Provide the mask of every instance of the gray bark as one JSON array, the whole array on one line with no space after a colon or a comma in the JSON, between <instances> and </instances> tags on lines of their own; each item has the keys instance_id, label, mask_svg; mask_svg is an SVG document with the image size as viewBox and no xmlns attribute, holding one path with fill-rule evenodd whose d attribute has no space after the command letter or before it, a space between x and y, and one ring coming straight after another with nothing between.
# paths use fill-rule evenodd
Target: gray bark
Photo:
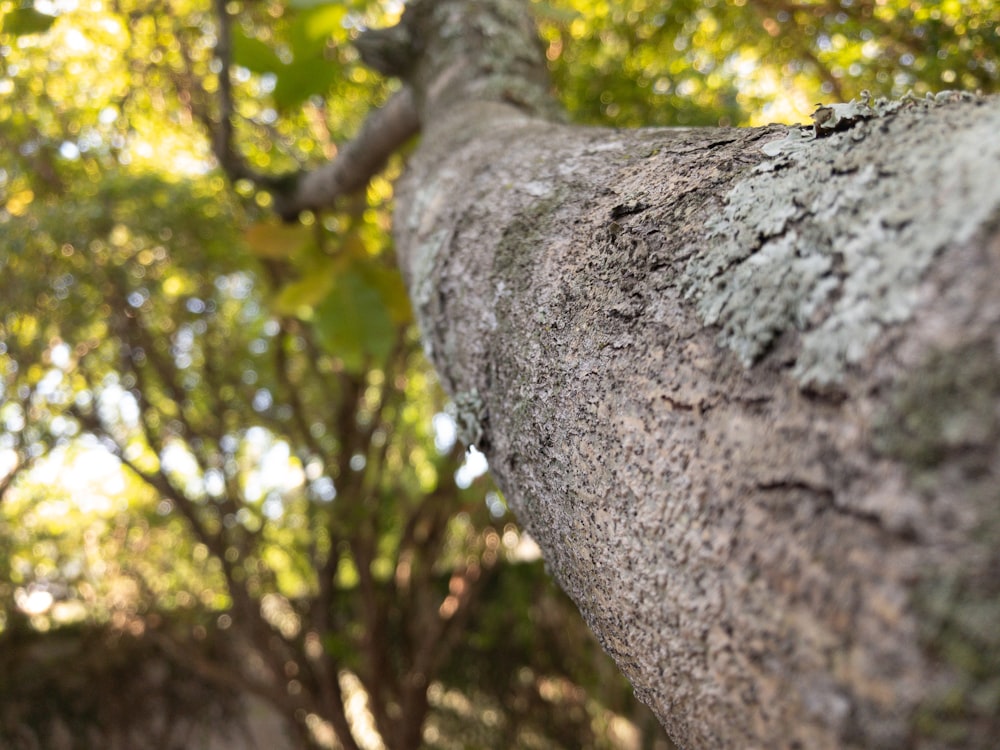
<instances>
[{"instance_id":1,"label":"gray bark","mask_svg":"<svg viewBox=\"0 0 1000 750\"><path fill-rule=\"evenodd\" d=\"M549 567L627 676L681 746L694 748L991 747L1000 727L1000 178L1000 100L951 96L935 101L853 106L825 123L824 138L785 128L610 131L565 126L544 118L543 88L510 89L514 68L497 64L490 42L523 25L516 2L416 2L403 18L403 38L423 40L408 73L425 133L397 194L396 243L430 357L456 402L466 435L486 452L494 475L520 520L539 542Z\"/></svg>"},{"instance_id":2,"label":"gray bark","mask_svg":"<svg viewBox=\"0 0 1000 750\"><path fill-rule=\"evenodd\" d=\"M555 128L485 104L454 120L457 129L490 123L476 138L430 131L400 193L396 239L432 359L490 460L494 475L559 580L614 658L682 747L904 747L923 729L935 736L947 701L963 690L964 710L975 715L973 692L993 689L998 645L998 395L1000 160L1000 101L906 112L815 143L794 155L768 159L761 146L782 138L781 129L612 132ZM990 718L978 742L985 748L996 721L995 703L965 723L968 731ZM953 651L986 650L965 663Z\"/></svg>"}]
</instances>

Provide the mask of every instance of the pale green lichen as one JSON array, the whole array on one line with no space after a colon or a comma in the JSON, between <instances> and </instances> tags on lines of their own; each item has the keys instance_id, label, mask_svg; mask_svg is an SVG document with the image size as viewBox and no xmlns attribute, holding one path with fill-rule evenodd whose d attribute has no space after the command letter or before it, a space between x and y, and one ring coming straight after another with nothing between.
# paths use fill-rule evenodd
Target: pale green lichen
<instances>
[{"instance_id":1,"label":"pale green lichen","mask_svg":"<svg viewBox=\"0 0 1000 750\"><path fill-rule=\"evenodd\" d=\"M455 423L457 436L463 445L470 447L483 447L482 442L485 436L485 426L487 419L487 408L477 388L467 391L461 391L455 394L453 400L449 405L448 412L452 417Z\"/></svg>"},{"instance_id":2,"label":"pale green lichen","mask_svg":"<svg viewBox=\"0 0 1000 750\"><path fill-rule=\"evenodd\" d=\"M711 242L693 252L682 282L706 324L720 326L720 342L737 353L747 367L760 358L783 332L795 328L803 332L794 373L801 384L820 387L837 383L848 366L859 361L884 327L907 320L919 302L919 283L937 253L944 247L965 242L1000 209L1000 138L1000 100L968 104L949 126L949 152L941 153L938 131L919 132L900 123L895 135L884 133L871 137L883 117L906 112L918 119L940 103L936 100L871 107L874 117L857 117L851 129L817 138L794 130L781 141L785 147L764 149L775 158L758 166L731 190L711 224ZM958 195L962 200L942 199Z\"/></svg>"},{"instance_id":3,"label":"pale green lichen","mask_svg":"<svg viewBox=\"0 0 1000 750\"><path fill-rule=\"evenodd\" d=\"M811 115L812 127L800 126L790 127L784 138L770 141L762 146L762 151L772 157L801 150L817 139L852 129L861 122L875 118L891 116L904 109L920 108L925 109L960 101L975 101L981 98L971 93L949 90L927 95L924 99L919 99L909 92L899 99L873 98L869 91L863 90L859 98L848 102L819 105ZM774 166L771 162L758 166L758 171L770 171ZM864 131L855 131L852 140L861 140L865 135Z\"/></svg>"}]
</instances>

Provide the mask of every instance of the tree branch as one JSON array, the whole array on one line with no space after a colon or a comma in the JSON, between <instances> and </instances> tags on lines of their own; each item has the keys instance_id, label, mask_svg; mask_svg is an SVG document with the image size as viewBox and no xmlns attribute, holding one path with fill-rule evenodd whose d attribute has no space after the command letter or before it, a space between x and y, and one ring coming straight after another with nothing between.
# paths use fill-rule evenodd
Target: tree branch
<instances>
[{"instance_id":1,"label":"tree branch","mask_svg":"<svg viewBox=\"0 0 1000 750\"><path fill-rule=\"evenodd\" d=\"M217 27L217 41L214 53L220 64L220 69L218 74L219 84L217 101L218 111L217 116L218 120L213 130L213 150L223 169L230 178L248 177L246 164L239 156L234 146L234 127L233 122L234 108L231 77L232 49L231 19L226 9L227 0L213 0L213 6Z\"/></svg>"},{"instance_id":2,"label":"tree branch","mask_svg":"<svg viewBox=\"0 0 1000 750\"><path fill-rule=\"evenodd\" d=\"M44 453L37 455L32 455L20 449L15 449L16 458L16 462L13 468L0 479L0 502L2 502L6 494L19 476L30 468Z\"/></svg>"},{"instance_id":3,"label":"tree branch","mask_svg":"<svg viewBox=\"0 0 1000 750\"><path fill-rule=\"evenodd\" d=\"M340 197L364 188L370 179L382 169L392 153L420 130L419 116L412 91L407 86L390 97L384 106L370 113L356 137L341 147L336 158L313 170L301 173L294 181L294 187L286 195L274 190L276 212L286 220L294 220L301 212L328 208ZM269 180L272 187L278 187L274 180Z\"/></svg>"},{"instance_id":4,"label":"tree branch","mask_svg":"<svg viewBox=\"0 0 1000 750\"><path fill-rule=\"evenodd\" d=\"M234 126L233 121L235 112L230 71L232 63L231 30L231 19L225 8L225 0L214 0L213 7L216 16L217 32L216 56L220 67L218 74L219 83L218 94L215 98L215 115L211 111L211 99L195 69L194 59L182 36L177 36L180 53L185 65L185 71L171 74L182 101L186 101L192 117L203 125L209 135L212 151L222 170L231 182L245 179L264 187L275 186L280 181L254 170L243 160L235 146Z\"/></svg>"},{"instance_id":5,"label":"tree branch","mask_svg":"<svg viewBox=\"0 0 1000 750\"><path fill-rule=\"evenodd\" d=\"M225 9L225 0L213 0L219 36L215 52L220 65L216 116L212 116L206 103L208 97L196 74L189 50L181 42L181 50L190 80L187 85L179 84L179 89L188 90L191 113L209 132L213 153L230 182L245 179L271 192L276 213L287 221L294 221L302 212L329 208L340 197L364 188L372 177L384 167L391 154L420 130L419 116L412 91L405 87L396 93L381 107L370 114L356 137L342 146L334 159L314 169L286 175L267 175L252 169L239 154L235 144L233 119L235 115L231 77L231 19Z\"/></svg>"}]
</instances>

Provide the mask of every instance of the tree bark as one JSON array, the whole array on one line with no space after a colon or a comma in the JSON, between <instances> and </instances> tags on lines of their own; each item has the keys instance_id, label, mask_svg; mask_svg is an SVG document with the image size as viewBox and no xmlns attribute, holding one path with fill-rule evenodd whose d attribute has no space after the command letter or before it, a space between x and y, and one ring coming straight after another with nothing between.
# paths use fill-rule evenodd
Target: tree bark
<instances>
[{"instance_id":1,"label":"tree bark","mask_svg":"<svg viewBox=\"0 0 1000 750\"><path fill-rule=\"evenodd\" d=\"M398 189L394 237L430 357L458 407L460 427L487 454L495 478L557 578L625 674L683 748L991 747L1000 730L1000 141L1000 100L948 94L935 100L851 104L807 131L798 128L610 130L572 127L542 119L532 97L507 97L495 63L483 64L486 31L515 17L514 3L417 2L404 16L403 28L437 9L408 79L417 96L424 136ZM442 11L478 43L457 49Z\"/></svg>"}]
</instances>

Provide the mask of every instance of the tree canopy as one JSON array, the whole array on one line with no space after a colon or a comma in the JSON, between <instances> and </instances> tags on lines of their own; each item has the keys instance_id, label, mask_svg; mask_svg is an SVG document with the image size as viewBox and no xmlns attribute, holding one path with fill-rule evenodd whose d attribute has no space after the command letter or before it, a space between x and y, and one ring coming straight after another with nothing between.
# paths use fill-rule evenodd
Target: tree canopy
<instances>
[{"instance_id":1,"label":"tree canopy","mask_svg":"<svg viewBox=\"0 0 1000 750\"><path fill-rule=\"evenodd\" d=\"M424 359L388 237L394 181L406 156L396 156L366 188L290 226L273 220L269 187L292 171L328 161L397 86L363 67L351 42L362 28L390 24L402 9L396 1L0 0L0 425L0 653L12 654L25 635L78 628L151 640L172 659L211 684L260 696L286 717L303 746L386 747L449 747L477 736L476 746L601 747L658 736L564 598L547 583L536 554L486 477L482 457L462 450L449 409ZM957 88L1000 90L1000 11L990 0L805 0L677 1L538 0L534 6L556 86L572 120L619 126L745 124L805 119L816 102ZM0 719L0 739L25 728L44 738L46 722L26 713ZM356 695L367 699L367 719L348 709Z\"/></svg>"}]
</instances>

